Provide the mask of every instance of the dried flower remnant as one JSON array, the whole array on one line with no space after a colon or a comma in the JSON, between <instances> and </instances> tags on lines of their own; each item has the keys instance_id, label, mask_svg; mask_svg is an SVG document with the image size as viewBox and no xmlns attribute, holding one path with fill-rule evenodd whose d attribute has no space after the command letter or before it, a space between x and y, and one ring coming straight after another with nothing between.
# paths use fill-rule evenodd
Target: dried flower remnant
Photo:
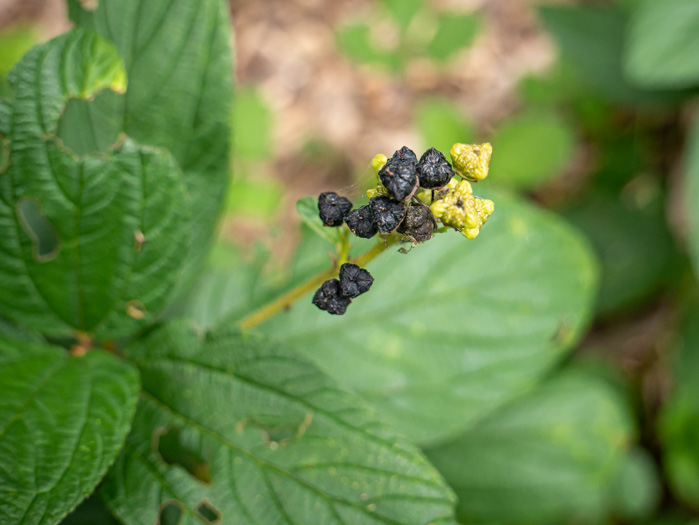
<instances>
[{"instance_id":1,"label":"dried flower remnant","mask_svg":"<svg viewBox=\"0 0 699 525\"><path fill-rule=\"evenodd\" d=\"M431 146L422 156L417 166L417 170L420 188L430 189L441 188L447 185L454 175L453 169L443 154L435 148Z\"/></svg>"},{"instance_id":2,"label":"dried flower remnant","mask_svg":"<svg viewBox=\"0 0 699 525\"><path fill-rule=\"evenodd\" d=\"M368 271L355 264L349 263L344 263L340 270L339 279L343 295L354 298L368 291L373 283L374 279Z\"/></svg>"},{"instance_id":3,"label":"dried flower remnant","mask_svg":"<svg viewBox=\"0 0 699 525\"><path fill-rule=\"evenodd\" d=\"M352 207L352 203L347 198L339 196L336 192L325 192L320 194L318 201L319 216L325 226L333 227L337 227L342 225L345 217Z\"/></svg>"},{"instance_id":4,"label":"dried flower remnant","mask_svg":"<svg viewBox=\"0 0 699 525\"><path fill-rule=\"evenodd\" d=\"M418 188L417 165L418 161L414 152L408 148L404 146L393 155L379 171L379 177L382 184L387 189L390 196L399 201L405 201L409 199Z\"/></svg>"},{"instance_id":5,"label":"dried flower remnant","mask_svg":"<svg viewBox=\"0 0 699 525\"><path fill-rule=\"evenodd\" d=\"M331 279L324 282L316 292L313 298L313 304L322 310L326 311L331 314L338 315L343 315L351 301L349 297L343 295L339 280L335 279Z\"/></svg>"},{"instance_id":6,"label":"dried flower remnant","mask_svg":"<svg viewBox=\"0 0 699 525\"><path fill-rule=\"evenodd\" d=\"M365 205L357 209L353 210L346 216L345 221L351 232L358 237L363 238L370 238L378 233L378 227L374 218L374 216L369 206Z\"/></svg>"},{"instance_id":7,"label":"dried flower remnant","mask_svg":"<svg viewBox=\"0 0 699 525\"><path fill-rule=\"evenodd\" d=\"M407 208L405 204L386 196L379 196L371 199L369 205L372 212L379 231L384 234L391 233L396 230L405 217Z\"/></svg>"},{"instance_id":8,"label":"dried flower remnant","mask_svg":"<svg viewBox=\"0 0 699 525\"><path fill-rule=\"evenodd\" d=\"M409 240L415 245L425 242L431 239L437 224L435 219L429 207L422 204L414 203L408 208L405 219L401 224L397 231Z\"/></svg>"}]
</instances>

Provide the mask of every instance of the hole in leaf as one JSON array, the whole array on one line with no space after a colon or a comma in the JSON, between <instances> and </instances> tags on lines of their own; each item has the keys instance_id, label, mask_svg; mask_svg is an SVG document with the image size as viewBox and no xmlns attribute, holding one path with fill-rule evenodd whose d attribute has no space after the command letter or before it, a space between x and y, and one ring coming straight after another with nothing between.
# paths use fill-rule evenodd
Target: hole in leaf
<instances>
[{"instance_id":1,"label":"hole in leaf","mask_svg":"<svg viewBox=\"0 0 699 525\"><path fill-rule=\"evenodd\" d=\"M196 508L196 512L209 523L216 523L221 519L221 515L219 510L211 504L211 502L207 500L202 500Z\"/></svg>"},{"instance_id":2,"label":"hole in leaf","mask_svg":"<svg viewBox=\"0 0 699 525\"><path fill-rule=\"evenodd\" d=\"M33 245L33 252L35 259L39 262L47 262L56 258L61 248L59 239L51 223L43 213L39 202L33 198L30 197L21 199L17 205L17 213L21 224L26 234L31 238Z\"/></svg>"},{"instance_id":3,"label":"hole in leaf","mask_svg":"<svg viewBox=\"0 0 699 525\"><path fill-rule=\"evenodd\" d=\"M185 469L191 476L200 481L207 484L211 484L210 466L200 455L189 449L182 443L181 434L181 429L174 427L163 429L158 429L154 432L155 450L166 464L171 465L177 465Z\"/></svg>"},{"instance_id":4,"label":"hole in leaf","mask_svg":"<svg viewBox=\"0 0 699 525\"><path fill-rule=\"evenodd\" d=\"M100 93L90 100L70 99L66 105L58 123L56 134L57 138L61 140L64 146L77 155L85 155L108 151L118 140L122 125L122 115L120 107L124 103L121 95L109 90Z\"/></svg>"},{"instance_id":5,"label":"hole in leaf","mask_svg":"<svg viewBox=\"0 0 699 525\"><path fill-rule=\"evenodd\" d=\"M177 500L170 500L162 503L158 523L155 525L178 525L182 517L183 513L182 505Z\"/></svg>"}]
</instances>

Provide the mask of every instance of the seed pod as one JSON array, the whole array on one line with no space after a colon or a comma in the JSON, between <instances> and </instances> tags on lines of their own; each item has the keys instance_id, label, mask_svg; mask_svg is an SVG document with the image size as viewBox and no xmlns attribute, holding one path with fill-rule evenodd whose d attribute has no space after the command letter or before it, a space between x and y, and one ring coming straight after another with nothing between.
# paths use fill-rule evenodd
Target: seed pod
<instances>
[{"instance_id":1,"label":"seed pod","mask_svg":"<svg viewBox=\"0 0 699 525\"><path fill-rule=\"evenodd\" d=\"M319 215L325 226L336 227L342 225L344 218L352 208L352 204L348 199L333 192L325 192L320 194L318 202Z\"/></svg>"},{"instance_id":2,"label":"seed pod","mask_svg":"<svg viewBox=\"0 0 699 525\"><path fill-rule=\"evenodd\" d=\"M408 209L404 220L398 229L398 233L402 234L415 244L419 244L430 239L437 225L436 221L429 207L421 204L412 204Z\"/></svg>"},{"instance_id":3,"label":"seed pod","mask_svg":"<svg viewBox=\"0 0 699 525\"><path fill-rule=\"evenodd\" d=\"M442 153L433 147L430 147L422 156L417 166L417 171L420 187L431 189L445 187L454 175L453 169Z\"/></svg>"},{"instance_id":4,"label":"seed pod","mask_svg":"<svg viewBox=\"0 0 699 525\"><path fill-rule=\"evenodd\" d=\"M357 209L350 211L345 218L345 222L349 228L357 237L364 238L371 238L378 232L378 228L372 212L369 206L365 205Z\"/></svg>"},{"instance_id":5,"label":"seed pod","mask_svg":"<svg viewBox=\"0 0 699 525\"><path fill-rule=\"evenodd\" d=\"M316 292L312 301L314 305L323 310L335 315L343 315L351 301L349 297L343 295L339 280L332 279L324 282Z\"/></svg>"},{"instance_id":6,"label":"seed pod","mask_svg":"<svg viewBox=\"0 0 699 525\"><path fill-rule=\"evenodd\" d=\"M391 233L396 230L405 217L406 211L406 205L389 197L383 196L379 196L371 199L369 204L379 231L385 234Z\"/></svg>"},{"instance_id":7,"label":"seed pod","mask_svg":"<svg viewBox=\"0 0 699 525\"><path fill-rule=\"evenodd\" d=\"M406 201L416 191L418 183L417 170L417 158L413 151L404 146L393 155L379 171L379 178L388 191L388 193L398 201Z\"/></svg>"},{"instance_id":8,"label":"seed pod","mask_svg":"<svg viewBox=\"0 0 699 525\"><path fill-rule=\"evenodd\" d=\"M347 297L354 298L363 293L367 292L373 283L374 279L368 271L354 264L346 263L341 266L339 277L342 294Z\"/></svg>"}]
</instances>

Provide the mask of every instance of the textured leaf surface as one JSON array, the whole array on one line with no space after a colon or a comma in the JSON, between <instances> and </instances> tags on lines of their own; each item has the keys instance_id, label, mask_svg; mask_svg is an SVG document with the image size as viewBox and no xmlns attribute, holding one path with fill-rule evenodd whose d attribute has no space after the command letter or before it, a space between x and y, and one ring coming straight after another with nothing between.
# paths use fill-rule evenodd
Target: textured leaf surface
<instances>
[{"instance_id":1,"label":"textured leaf surface","mask_svg":"<svg viewBox=\"0 0 699 525\"><path fill-rule=\"evenodd\" d=\"M9 77L16 93L10 117L10 163L0 182L0 307L6 316L44 333L63 334L75 329L107 336L124 335L159 312L168 296L189 239L186 195L180 170L168 152L141 147L125 138L110 151L98 155L78 156L64 148L55 135L58 118L69 98L88 98L103 88L123 90L126 82L121 62L112 45L95 35L78 29L30 51Z\"/></svg>"},{"instance_id":2,"label":"textured leaf surface","mask_svg":"<svg viewBox=\"0 0 699 525\"><path fill-rule=\"evenodd\" d=\"M0 523L41 525L56 523L92 491L115 458L128 432L138 396L138 373L133 367L104 352L95 350L82 357L72 357L62 348L15 341L0 336Z\"/></svg>"},{"instance_id":3,"label":"textured leaf surface","mask_svg":"<svg viewBox=\"0 0 699 525\"><path fill-rule=\"evenodd\" d=\"M696 29L699 25L699 3L694 0L644 0L638 4L634 10L629 27L624 65L629 78L639 85L652 88L681 88L699 85L699 33Z\"/></svg>"},{"instance_id":4,"label":"textured leaf surface","mask_svg":"<svg viewBox=\"0 0 699 525\"><path fill-rule=\"evenodd\" d=\"M493 197L497 209L477 239L471 242L452 232L438 236L404 255L394 252L382 255L369 268L375 280L370 292L356 299L343 317L331 316L312 305L310 296L302 299L288 312L284 312L260 327L260 331L277 337L310 358L346 387L359 392L412 437L423 441L442 439L458 431L536 381L578 337L587 318L595 290L595 265L580 237L553 216L499 194Z\"/></svg>"},{"instance_id":5,"label":"textured leaf surface","mask_svg":"<svg viewBox=\"0 0 699 525\"><path fill-rule=\"evenodd\" d=\"M630 415L622 397L600 378L575 371L567 371L546 382L528 395L499 410L456 439L426 452L458 494L457 516L463 523L544 524L571 522L582 523L600 523L606 509L608 492L623 463L627 443L633 434Z\"/></svg>"},{"instance_id":6,"label":"textured leaf surface","mask_svg":"<svg viewBox=\"0 0 699 525\"><path fill-rule=\"evenodd\" d=\"M201 335L180 321L161 328L126 353L139 366L144 386L132 431L122 454L106 479L100 494L124 524L155 524L159 505L174 501L183 511L183 523L198 523L197 508L204 500L220 513L222 523L269 525L275 523L318 524L402 524L453 523L453 496L433 469L416 448L382 424L358 397L338 390L330 380L305 360L259 338L223 331ZM176 435L187 461L166 464L156 452L164 435Z\"/></svg>"},{"instance_id":7,"label":"textured leaf surface","mask_svg":"<svg viewBox=\"0 0 699 525\"><path fill-rule=\"evenodd\" d=\"M92 125L97 127L110 125L97 117L100 113L110 117L116 112L122 116L122 131L142 143L166 148L174 155L185 175L185 182L191 197L189 205L194 223L194 235L188 258L189 276L205 257L225 196L229 173L229 151L231 140L232 64L229 43L231 39L227 3L222 0L122 0L118 2L100 1L96 10L87 12L77 0L69 0L70 16L78 26L93 29L114 43L123 59L129 80L129 89L121 100L105 100L100 111L95 112Z\"/></svg>"}]
</instances>

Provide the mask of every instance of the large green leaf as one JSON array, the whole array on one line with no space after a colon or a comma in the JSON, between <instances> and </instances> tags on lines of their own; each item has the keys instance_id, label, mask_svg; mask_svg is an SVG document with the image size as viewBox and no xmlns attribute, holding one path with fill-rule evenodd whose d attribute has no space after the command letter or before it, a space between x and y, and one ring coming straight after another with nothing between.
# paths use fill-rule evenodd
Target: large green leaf
<instances>
[{"instance_id":1,"label":"large green leaf","mask_svg":"<svg viewBox=\"0 0 699 525\"><path fill-rule=\"evenodd\" d=\"M500 194L494 196L496 211L475 241L468 241L453 231L439 236L403 255L395 252L383 255L369 267L376 280L370 292L356 299L343 317L331 316L312 305L310 296L302 299L288 312L283 312L261 327L259 331L277 337L310 358L346 387L359 392L412 437L422 441L442 439L457 432L530 385L555 363L579 336L588 317L595 290L596 269L589 252L577 235L553 216Z\"/></svg>"},{"instance_id":2,"label":"large green leaf","mask_svg":"<svg viewBox=\"0 0 699 525\"><path fill-rule=\"evenodd\" d=\"M41 525L56 523L92 491L116 457L129 429L138 396L138 373L133 367L102 351L95 350L82 357L72 357L62 348L15 341L0 336L0 523Z\"/></svg>"},{"instance_id":3,"label":"large green leaf","mask_svg":"<svg viewBox=\"0 0 699 525\"><path fill-rule=\"evenodd\" d=\"M663 462L671 490L677 498L696 510L699 509L699 384L696 380L699 369L699 313L695 310L685 322L684 326L679 332L673 358L673 391L662 411L659 421L659 432L663 453Z\"/></svg>"},{"instance_id":4,"label":"large green leaf","mask_svg":"<svg viewBox=\"0 0 699 525\"><path fill-rule=\"evenodd\" d=\"M190 238L186 194L181 173L169 152L139 145L124 137L107 152L82 156L68 150L55 135L59 116L69 98L87 99L106 87L123 92L126 82L122 65L114 46L93 33L77 30L33 49L11 73L10 80L16 94L10 117L9 144L9 167L0 181L0 310L15 321L49 334L66 334L75 329L112 337L127 334L160 312L169 296Z\"/></svg>"},{"instance_id":5,"label":"large green leaf","mask_svg":"<svg viewBox=\"0 0 699 525\"><path fill-rule=\"evenodd\" d=\"M400 524L453 523L453 495L419 451L386 426L355 396L335 388L334 383L305 360L271 342L228 330L201 334L181 320L161 328L126 351L126 356L140 367L143 389L133 427L125 448L100 491L111 510L126 524L153 524L158 519L158 507L171 502L183 510L183 523L199 523L197 510L203 503L220 515L222 523L375 524Z\"/></svg>"},{"instance_id":6,"label":"large green leaf","mask_svg":"<svg viewBox=\"0 0 699 525\"><path fill-rule=\"evenodd\" d=\"M222 0L122 0L118 2L100 1L96 10L90 11L83 8L84 2L69 0L70 17L78 26L92 29L114 42L124 61L130 88L120 100L104 100L101 108L93 113L92 126L109 126L109 120L115 112L121 116L121 131L143 143L168 149L176 158L185 175L185 182L191 196L189 205L194 222L194 236L187 260L186 276L191 276L203 261L225 198L229 174L229 152L231 140L232 67L229 43L231 39L227 3Z\"/></svg>"},{"instance_id":7,"label":"large green leaf","mask_svg":"<svg viewBox=\"0 0 699 525\"><path fill-rule=\"evenodd\" d=\"M545 6L539 9L546 28L554 37L562 52L581 72L583 81L614 102L626 105L638 104L643 105L656 105L680 100L683 94L645 90L638 88L626 80L622 67L623 54L628 16L623 10L617 7L585 5L576 6Z\"/></svg>"},{"instance_id":8,"label":"large green leaf","mask_svg":"<svg viewBox=\"0 0 699 525\"><path fill-rule=\"evenodd\" d=\"M427 454L458 494L457 516L465 523L495 523L504 524L599 523L607 505L608 492L622 466L627 445L633 434L631 418L623 399L603 380L590 374L576 371L567 371L553 377L528 395L499 410L458 438L437 448L428 450Z\"/></svg>"},{"instance_id":9,"label":"large green leaf","mask_svg":"<svg viewBox=\"0 0 699 525\"><path fill-rule=\"evenodd\" d=\"M699 3L694 0L644 0L635 7L629 27L624 65L629 78L638 85L654 88L681 88L699 85L699 30Z\"/></svg>"}]
</instances>

